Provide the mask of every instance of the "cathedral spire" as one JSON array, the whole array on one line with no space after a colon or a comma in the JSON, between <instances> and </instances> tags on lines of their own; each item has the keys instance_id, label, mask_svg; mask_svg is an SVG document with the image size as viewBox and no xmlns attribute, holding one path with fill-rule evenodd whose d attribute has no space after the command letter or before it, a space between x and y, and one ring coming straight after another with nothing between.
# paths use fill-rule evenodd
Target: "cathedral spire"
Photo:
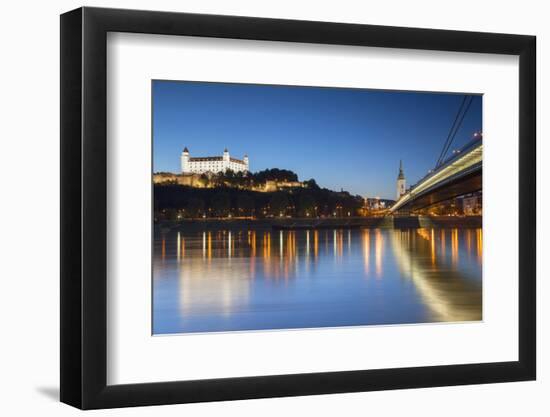
<instances>
[{"instance_id":1,"label":"cathedral spire","mask_svg":"<svg viewBox=\"0 0 550 417\"><path fill-rule=\"evenodd\" d=\"M399 172L398 176L398 180L401 179L405 179L404 173L403 170L402 160L400 160Z\"/></svg>"},{"instance_id":2,"label":"cathedral spire","mask_svg":"<svg viewBox=\"0 0 550 417\"><path fill-rule=\"evenodd\" d=\"M400 160L399 169L399 173L397 178L396 187L397 188L396 199L399 200L404 193L405 195L406 189L406 183L405 176L403 171L403 167L402 160Z\"/></svg>"}]
</instances>

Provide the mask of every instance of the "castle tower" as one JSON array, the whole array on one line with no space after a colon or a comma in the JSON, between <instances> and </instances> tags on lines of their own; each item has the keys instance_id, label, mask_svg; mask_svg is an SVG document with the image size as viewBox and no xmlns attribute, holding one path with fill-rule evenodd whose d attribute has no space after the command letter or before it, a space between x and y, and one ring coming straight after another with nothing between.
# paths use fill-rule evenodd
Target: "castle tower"
<instances>
[{"instance_id":1,"label":"castle tower","mask_svg":"<svg viewBox=\"0 0 550 417\"><path fill-rule=\"evenodd\" d=\"M246 167L246 171L249 171L249 159L247 154L245 154L243 158L243 162L244 162Z\"/></svg>"},{"instance_id":2,"label":"castle tower","mask_svg":"<svg viewBox=\"0 0 550 417\"><path fill-rule=\"evenodd\" d=\"M189 161L190 157L189 155L189 151L187 147L185 147L181 155L181 170L182 174L188 172L190 167L189 166Z\"/></svg>"},{"instance_id":3,"label":"castle tower","mask_svg":"<svg viewBox=\"0 0 550 417\"><path fill-rule=\"evenodd\" d=\"M399 200L404 193L405 195L406 189L406 180L403 171L402 161L400 159L399 175L398 173L397 182L397 198L395 199Z\"/></svg>"},{"instance_id":4,"label":"castle tower","mask_svg":"<svg viewBox=\"0 0 550 417\"><path fill-rule=\"evenodd\" d=\"M227 148L224 149L222 160L223 162L223 169L224 173L227 169L230 169L230 157L229 152Z\"/></svg>"}]
</instances>

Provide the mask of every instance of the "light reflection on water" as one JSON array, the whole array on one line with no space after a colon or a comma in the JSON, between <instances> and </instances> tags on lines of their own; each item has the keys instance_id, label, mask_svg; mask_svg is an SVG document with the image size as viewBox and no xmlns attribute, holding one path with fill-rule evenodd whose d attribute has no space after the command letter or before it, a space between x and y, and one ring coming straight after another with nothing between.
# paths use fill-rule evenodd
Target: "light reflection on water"
<instances>
[{"instance_id":1,"label":"light reflection on water","mask_svg":"<svg viewBox=\"0 0 550 417\"><path fill-rule=\"evenodd\" d=\"M255 229L187 231L181 229L163 233L155 229L153 275L153 330L155 334L243 330L277 329L482 320L481 294L482 229L337 229L280 231Z\"/></svg>"}]
</instances>

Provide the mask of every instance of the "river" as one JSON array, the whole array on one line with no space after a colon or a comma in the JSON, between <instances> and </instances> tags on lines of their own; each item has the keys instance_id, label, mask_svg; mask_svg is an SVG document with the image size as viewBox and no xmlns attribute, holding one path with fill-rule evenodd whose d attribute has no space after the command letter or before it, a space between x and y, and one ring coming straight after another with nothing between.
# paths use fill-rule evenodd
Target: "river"
<instances>
[{"instance_id":1,"label":"river","mask_svg":"<svg viewBox=\"0 0 550 417\"><path fill-rule=\"evenodd\" d=\"M162 232L155 227L153 265L153 334L305 328L445 322L478 321L482 319L482 229L339 229L276 231L264 228L245 228L238 230L187 230L183 228Z\"/></svg>"}]
</instances>

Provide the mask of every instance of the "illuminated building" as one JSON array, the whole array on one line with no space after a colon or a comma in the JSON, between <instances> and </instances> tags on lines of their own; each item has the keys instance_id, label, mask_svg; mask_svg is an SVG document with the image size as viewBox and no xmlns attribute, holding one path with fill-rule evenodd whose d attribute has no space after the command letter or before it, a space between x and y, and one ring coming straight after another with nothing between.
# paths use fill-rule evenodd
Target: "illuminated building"
<instances>
[{"instance_id":1,"label":"illuminated building","mask_svg":"<svg viewBox=\"0 0 550 417\"><path fill-rule=\"evenodd\" d=\"M189 148L185 147L181 155L181 170L182 174L192 174L213 173L224 172L229 169L235 172L249 172L249 160L246 154L242 160L231 157L227 149L225 149L222 156L202 157L190 157Z\"/></svg>"},{"instance_id":2,"label":"illuminated building","mask_svg":"<svg viewBox=\"0 0 550 417\"><path fill-rule=\"evenodd\" d=\"M482 210L482 200L481 193L479 192L468 196L464 196L462 200L462 204L463 214L468 215L480 215Z\"/></svg>"},{"instance_id":3,"label":"illuminated building","mask_svg":"<svg viewBox=\"0 0 550 417\"><path fill-rule=\"evenodd\" d=\"M187 186L202 188L204 185L201 181L200 174L176 174L165 172L158 173L153 173L153 184L177 184Z\"/></svg>"}]
</instances>

